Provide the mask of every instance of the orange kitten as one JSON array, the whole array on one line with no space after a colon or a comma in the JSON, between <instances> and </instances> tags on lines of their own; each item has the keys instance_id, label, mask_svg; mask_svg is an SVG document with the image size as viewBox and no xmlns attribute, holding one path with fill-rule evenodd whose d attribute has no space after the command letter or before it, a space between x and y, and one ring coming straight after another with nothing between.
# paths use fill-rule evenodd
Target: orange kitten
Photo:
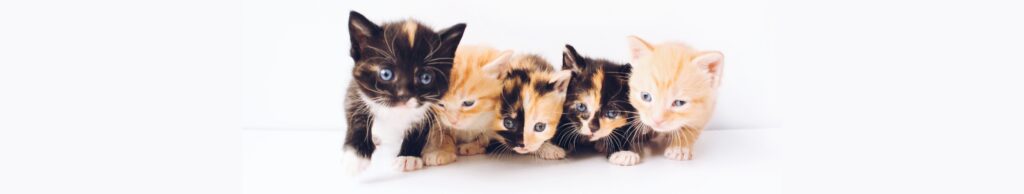
<instances>
[{"instance_id":1,"label":"orange kitten","mask_svg":"<svg viewBox=\"0 0 1024 194\"><path fill-rule=\"evenodd\" d=\"M693 145L709 120L715 106L717 89L721 80L724 56L718 51L699 51L680 43L671 42L653 45L635 36L630 36L628 40L630 45L632 64L634 68L629 81L630 90L629 98L630 102L637 110L641 123L667 141L664 155L669 158L679 160L692 160L692 151Z\"/></svg>"},{"instance_id":2,"label":"orange kitten","mask_svg":"<svg viewBox=\"0 0 1024 194\"><path fill-rule=\"evenodd\" d=\"M501 69L508 64L512 51L506 51L502 52L491 47L476 45L460 45L456 52L449 85L450 88L438 104L444 112L443 123L453 128L458 144L458 154L463 155L472 155L484 153L485 148L494 132L493 124L498 116L502 83L498 78Z\"/></svg>"}]
</instances>

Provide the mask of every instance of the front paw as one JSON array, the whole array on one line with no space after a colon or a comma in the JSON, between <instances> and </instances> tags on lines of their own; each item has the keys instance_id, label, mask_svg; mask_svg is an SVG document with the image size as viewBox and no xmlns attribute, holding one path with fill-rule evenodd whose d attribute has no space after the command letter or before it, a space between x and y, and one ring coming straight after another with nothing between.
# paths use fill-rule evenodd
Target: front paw
<instances>
[{"instance_id":1,"label":"front paw","mask_svg":"<svg viewBox=\"0 0 1024 194\"><path fill-rule=\"evenodd\" d=\"M665 157L675 160L691 160L693 155L691 150L690 148L678 147L669 147L665 149L664 154Z\"/></svg>"},{"instance_id":2,"label":"front paw","mask_svg":"<svg viewBox=\"0 0 1024 194\"><path fill-rule=\"evenodd\" d=\"M346 174L351 175L357 175L364 171L369 166L370 162L369 158L364 158L359 156L353 151L344 151L342 158L342 162L343 170Z\"/></svg>"},{"instance_id":3,"label":"front paw","mask_svg":"<svg viewBox=\"0 0 1024 194\"><path fill-rule=\"evenodd\" d=\"M424 164L424 162L420 157L410 156L398 156L395 161L394 166L396 170L405 172L417 170L423 168Z\"/></svg>"},{"instance_id":4,"label":"front paw","mask_svg":"<svg viewBox=\"0 0 1024 194\"><path fill-rule=\"evenodd\" d=\"M631 151L619 151L614 153L609 156L609 162L610 162L617 165L626 166L631 166L639 163L640 159L640 155L638 153Z\"/></svg>"},{"instance_id":5,"label":"front paw","mask_svg":"<svg viewBox=\"0 0 1024 194\"><path fill-rule=\"evenodd\" d=\"M458 154L460 155L469 156L474 155L481 154L485 152L485 148L481 145L474 143L465 143L467 144L462 144L458 146Z\"/></svg>"},{"instance_id":6,"label":"front paw","mask_svg":"<svg viewBox=\"0 0 1024 194\"><path fill-rule=\"evenodd\" d=\"M450 152L438 151L431 152L425 153L424 152L423 159L426 165L431 166L435 166L448 164L454 162L456 159L456 154Z\"/></svg>"},{"instance_id":7,"label":"front paw","mask_svg":"<svg viewBox=\"0 0 1024 194\"><path fill-rule=\"evenodd\" d=\"M566 154L565 150L557 146L556 146L549 144L543 144L539 150L538 148L537 154L540 158L548 160L554 160L561 159L565 158Z\"/></svg>"}]
</instances>

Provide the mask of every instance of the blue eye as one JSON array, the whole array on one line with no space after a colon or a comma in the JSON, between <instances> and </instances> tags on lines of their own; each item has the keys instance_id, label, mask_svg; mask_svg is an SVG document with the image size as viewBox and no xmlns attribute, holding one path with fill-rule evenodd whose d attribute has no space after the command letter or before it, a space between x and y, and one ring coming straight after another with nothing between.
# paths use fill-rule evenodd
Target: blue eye
<instances>
[{"instance_id":1,"label":"blue eye","mask_svg":"<svg viewBox=\"0 0 1024 194\"><path fill-rule=\"evenodd\" d=\"M616 118L614 117L618 116L618 112L616 111L607 111L605 114L606 117L609 118Z\"/></svg>"},{"instance_id":2,"label":"blue eye","mask_svg":"<svg viewBox=\"0 0 1024 194\"><path fill-rule=\"evenodd\" d=\"M429 73L423 73L419 76L420 82L420 83L424 84L428 84L431 83L433 75L434 74L427 72Z\"/></svg>"},{"instance_id":3,"label":"blue eye","mask_svg":"<svg viewBox=\"0 0 1024 194\"><path fill-rule=\"evenodd\" d=\"M579 112L586 112L587 110L587 106L581 103L578 103L575 107L575 109Z\"/></svg>"},{"instance_id":4,"label":"blue eye","mask_svg":"<svg viewBox=\"0 0 1024 194\"><path fill-rule=\"evenodd\" d=\"M535 123L534 131L539 132L543 132L546 128L546 124L544 123L537 123L536 125Z\"/></svg>"},{"instance_id":5,"label":"blue eye","mask_svg":"<svg viewBox=\"0 0 1024 194\"><path fill-rule=\"evenodd\" d=\"M652 96L650 94L646 92L642 92L641 95L642 100L646 102L650 102L652 100Z\"/></svg>"},{"instance_id":6,"label":"blue eye","mask_svg":"<svg viewBox=\"0 0 1024 194\"><path fill-rule=\"evenodd\" d=\"M379 75L382 80L388 81L392 80L394 76L392 71L389 69L383 69L379 71Z\"/></svg>"},{"instance_id":7,"label":"blue eye","mask_svg":"<svg viewBox=\"0 0 1024 194\"><path fill-rule=\"evenodd\" d=\"M676 107L680 107L686 104L688 102L681 100L675 100L672 105L672 106Z\"/></svg>"},{"instance_id":8,"label":"blue eye","mask_svg":"<svg viewBox=\"0 0 1024 194\"><path fill-rule=\"evenodd\" d=\"M514 124L511 118L505 118L503 122L504 127L507 129L512 130L514 126Z\"/></svg>"},{"instance_id":9,"label":"blue eye","mask_svg":"<svg viewBox=\"0 0 1024 194\"><path fill-rule=\"evenodd\" d=\"M475 104L475 100L466 100L468 101L463 101L462 105L465 107L469 107L474 105Z\"/></svg>"}]
</instances>

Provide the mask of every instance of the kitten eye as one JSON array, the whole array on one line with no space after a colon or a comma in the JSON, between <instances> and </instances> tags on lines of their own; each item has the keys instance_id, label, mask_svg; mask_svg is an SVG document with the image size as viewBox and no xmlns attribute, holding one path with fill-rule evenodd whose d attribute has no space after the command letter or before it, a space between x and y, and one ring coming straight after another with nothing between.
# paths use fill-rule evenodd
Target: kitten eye
<instances>
[{"instance_id":1,"label":"kitten eye","mask_svg":"<svg viewBox=\"0 0 1024 194\"><path fill-rule=\"evenodd\" d=\"M579 112L585 112L587 111L587 107L586 105L581 103L577 103L575 107L575 109Z\"/></svg>"},{"instance_id":2,"label":"kitten eye","mask_svg":"<svg viewBox=\"0 0 1024 194\"><path fill-rule=\"evenodd\" d=\"M503 122L504 127L507 129L512 130L514 126L513 126L514 124L511 118L505 118Z\"/></svg>"},{"instance_id":3,"label":"kitten eye","mask_svg":"<svg viewBox=\"0 0 1024 194\"><path fill-rule=\"evenodd\" d=\"M423 73L419 76L420 78L420 83L425 84L429 84L432 80L433 74L428 72L427 73Z\"/></svg>"},{"instance_id":4,"label":"kitten eye","mask_svg":"<svg viewBox=\"0 0 1024 194\"><path fill-rule=\"evenodd\" d=\"M462 106L465 107L470 107L474 105L475 104L475 100L466 100L468 101L463 101Z\"/></svg>"},{"instance_id":5,"label":"kitten eye","mask_svg":"<svg viewBox=\"0 0 1024 194\"><path fill-rule=\"evenodd\" d=\"M607 111L605 114L606 117L609 118L614 118L620 114L616 111Z\"/></svg>"},{"instance_id":6,"label":"kitten eye","mask_svg":"<svg viewBox=\"0 0 1024 194\"><path fill-rule=\"evenodd\" d=\"M535 123L534 130L536 132L543 132L546 128L546 124L544 123L537 123L536 125Z\"/></svg>"},{"instance_id":7,"label":"kitten eye","mask_svg":"<svg viewBox=\"0 0 1024 194\"><path fill-rule=\"evenodd\" d=\"M646 92L642 92L641 95L642 100L646 102L650 102L652 99L651 95L650 94Z\"/></svg>"},{"instance_id":8,"label":"kitten eye","mask_svg":"<svg viewBox=\"0 0 1024 194\"><path fill-rule=\"evenodd\" d=\"M381 79L385 81L389 81L393 79L394 76L392 70L388 69L383 69L379 71L379 75Z\"/></svg>"},{"instance_id":9,"label":"kitten eye","mask_svg":"<svg viewBox=\"0 0 1024 194\"><path fill-rule=\"evenodd\" d=\"M676 107L680 107L686 104L688 102L681 100L675 100L672 105L672 106Z\"/></svg>"}]
</instances>

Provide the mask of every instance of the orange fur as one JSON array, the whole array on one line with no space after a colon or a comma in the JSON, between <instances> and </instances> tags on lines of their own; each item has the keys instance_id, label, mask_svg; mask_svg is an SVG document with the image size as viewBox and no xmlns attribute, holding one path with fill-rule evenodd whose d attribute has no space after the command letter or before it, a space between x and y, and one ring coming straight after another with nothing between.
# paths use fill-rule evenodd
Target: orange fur
<instances>
[{"instance_id":1,"label":"orange fur","mask_svg":"<svg viewBox=\"0 0 1024 194\"><path fill-rule=\"evenodd\" d=\"M686 154L675 159L689 159L689 152L692 146L708 122L714 110L717 95L716 90L720 81L723 61L721 53L714 51L698 51L681 43L670 42L656 45L652 45L636 37L629 37L632 54L633 71L629 81L630 90L629 99L636 109L642 123L659 133L668 134L670 142L668 149L682 149ZM644 91L651 95L651 102L643 100L641 95ZM682 100L686 102L682 107L673 106L674 100Z\"/></svg>"}]
</instances>

